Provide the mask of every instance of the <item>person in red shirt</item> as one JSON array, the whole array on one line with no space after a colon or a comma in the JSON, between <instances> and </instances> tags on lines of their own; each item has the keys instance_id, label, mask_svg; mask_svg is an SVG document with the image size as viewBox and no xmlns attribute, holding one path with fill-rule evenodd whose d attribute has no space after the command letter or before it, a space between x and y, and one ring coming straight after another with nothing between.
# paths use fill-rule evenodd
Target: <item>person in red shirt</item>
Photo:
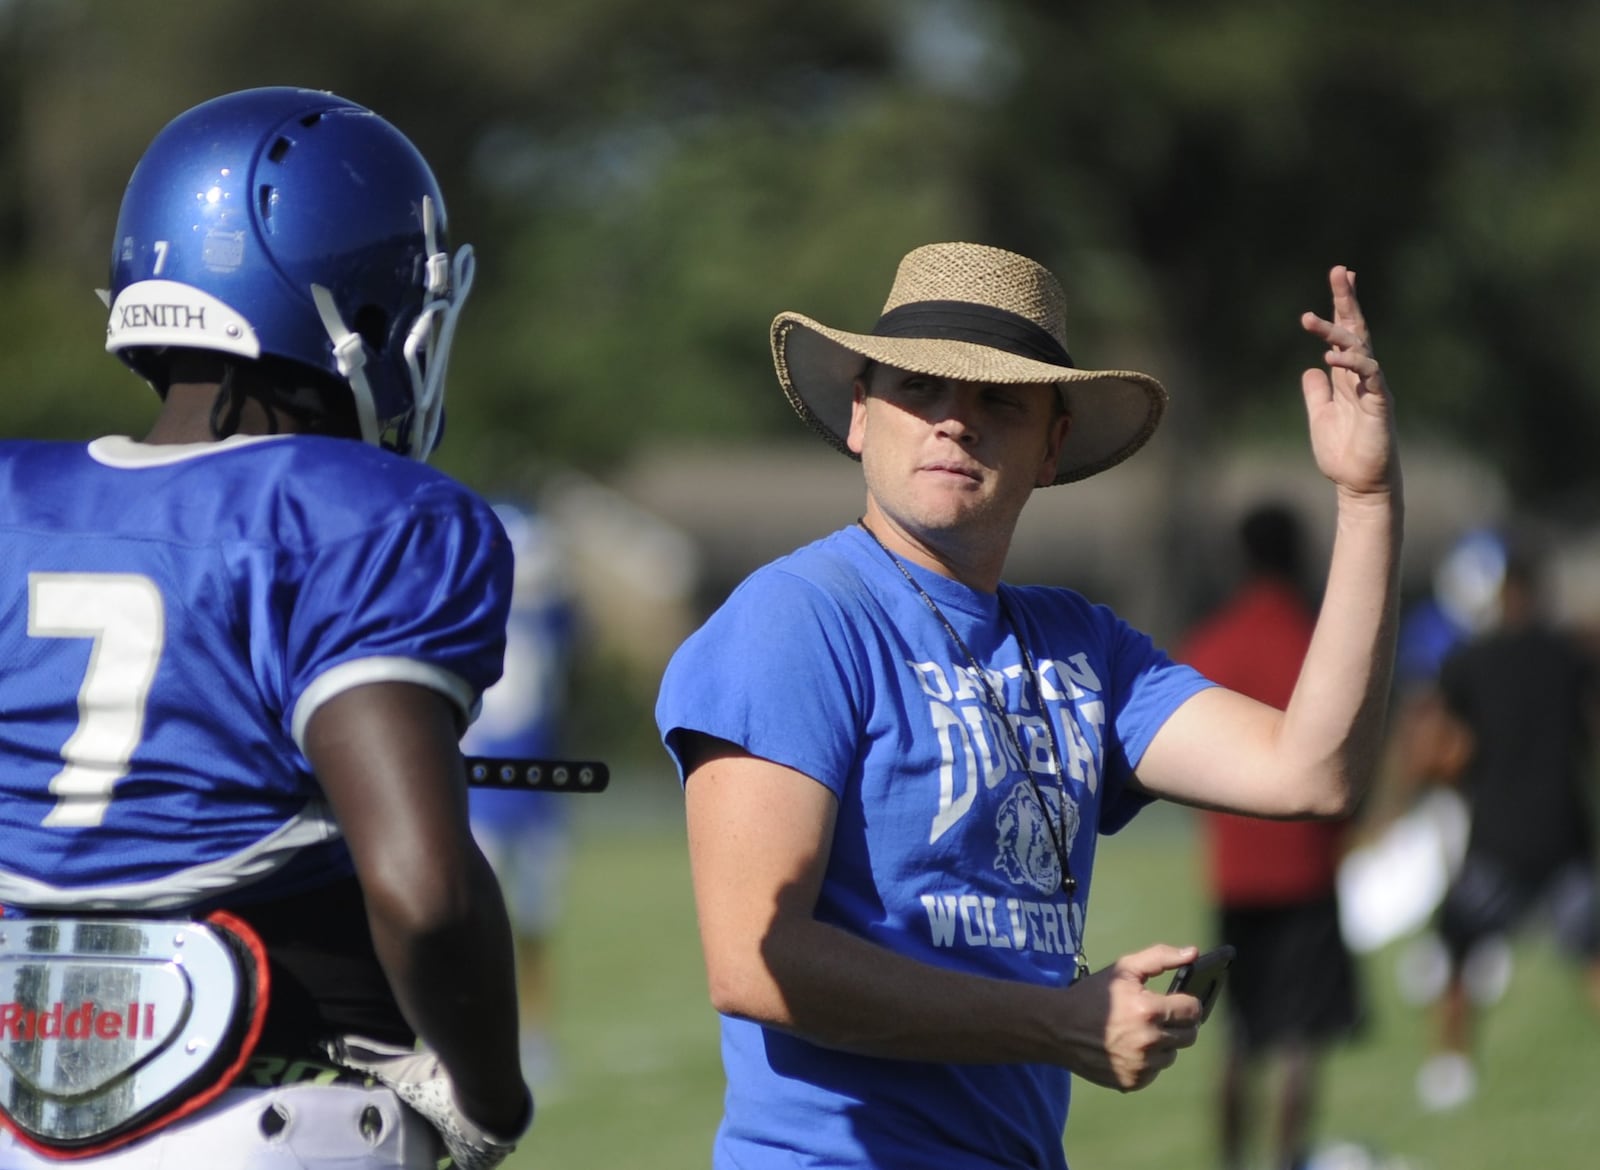
<instances>
[{"instance_id":1,"label":"person in red shirt","mask_svg":"<svg viewBox=\"0 0 1600 1170\"><path fill-rule=\"evenodd\" d=\"M1230 1024L1219 1102L1222 1164L1231 1169L1245 1164L1254 1126L1253 1084L1270 1065L1278 1065L1274 1165L1289 1170L1305 1165L1314 1110L1317 1066L1324 1045L1353 1029L1358 1015L1355 964L1340 932L1335 880L1346 825L1337 821L1277 821L1203 812L1208 884L1216 908L1219 940L1238 949L1229 982ZM1265 503L1250 510L1239 526L1246 576L1226 603L1192 630L1176 655L1217 683L1279 708L1287 706L1311 638L1317 613L1301 582L1301 524L1294 512L1280 503Z\"/></svg>"}]
</instances>

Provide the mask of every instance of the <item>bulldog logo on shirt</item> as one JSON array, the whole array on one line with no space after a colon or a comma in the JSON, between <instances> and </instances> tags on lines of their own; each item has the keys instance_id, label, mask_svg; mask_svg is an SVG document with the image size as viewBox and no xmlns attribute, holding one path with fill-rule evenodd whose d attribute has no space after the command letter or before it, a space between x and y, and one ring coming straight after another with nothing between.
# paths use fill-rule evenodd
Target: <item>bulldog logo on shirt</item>
<instances>
[{"instance_id":1,"label":"bulldog logo on shirt","mask_svg":"<svg viewBox=\"0 0 1600 1170\"><path fill-rule=\"evenodd\" d=\"M1063 848L1069 855L1079 829L1081 816L1077 802L1068 796L1063 811L1062 794L1058 789L1041 786L1036 792L1032 783L1025 780L1016 784L1002 802L996 816L997 848L995 867L1015 883L1028 885L1048 895L1060 892L1063 877L1060 857L1052 832L1052 825L1061 834Z\"/></svg>"}]
</instances>

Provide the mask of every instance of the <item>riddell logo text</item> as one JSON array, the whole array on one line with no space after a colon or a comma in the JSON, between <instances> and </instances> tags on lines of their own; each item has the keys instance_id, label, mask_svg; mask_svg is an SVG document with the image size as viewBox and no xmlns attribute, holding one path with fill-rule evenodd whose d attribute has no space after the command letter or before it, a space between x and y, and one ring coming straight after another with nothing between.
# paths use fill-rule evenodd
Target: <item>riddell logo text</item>
<instances>
[{"instance_id":1,"label":"riddell logo text","mask_svg":"<svg viewBox=\"0 0 1600 1170\"><path fill-rule=\"evenodd\" d=\"M94 1038L107 1040L153 1038L155 1034L155 1004L133 1001L121 1010L107 1010L89 1001L69 1011L64 1003L58 1002L48 1009L33 1011L16 1002L0 1002L0 1041L31 1041L55 1038L78 1039Z\"/></svg>"}]
</instances>

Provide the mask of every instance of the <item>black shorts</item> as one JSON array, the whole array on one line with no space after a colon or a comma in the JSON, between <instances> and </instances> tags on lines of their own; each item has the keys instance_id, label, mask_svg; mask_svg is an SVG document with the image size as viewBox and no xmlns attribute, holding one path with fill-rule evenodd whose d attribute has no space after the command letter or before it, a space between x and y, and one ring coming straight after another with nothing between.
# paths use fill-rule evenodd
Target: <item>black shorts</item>
<instances>
[{"instance_id":1,"label":"black shorts","mask_svg":"<svg viewBox=\"0 0 1600 1170\"><path fill-rule=\"evenodd\" d=\"M1337 900L1333 894L1313 902L1271 907L1222 907L1218 917L1221 940L1237 949L1225 991L1235 1042L1248 1052L1292 1041L1326 1041L1350 1034L1359 1022L1356 966L1341 934Z\"/></svg>"},{"instance_id":2,"label":"black shorts","mask_svg":"<svg viewBox=\"0 0 1600 1170\"><path fill-rule=\"evenodd\" d=\"M1445 895L1438 916L1438 930L1453 961L1460 963L1476 943L1492 935L1508 933L1540 910L1547 911L1557 943L1569 954L1589 958L1600 956L1600 895L1594 863L1586 857L1576 857L1558 866L1548 876L1536 879L1517 873L1488 855L1468 853Z\"/></svg>"}]
</instances>

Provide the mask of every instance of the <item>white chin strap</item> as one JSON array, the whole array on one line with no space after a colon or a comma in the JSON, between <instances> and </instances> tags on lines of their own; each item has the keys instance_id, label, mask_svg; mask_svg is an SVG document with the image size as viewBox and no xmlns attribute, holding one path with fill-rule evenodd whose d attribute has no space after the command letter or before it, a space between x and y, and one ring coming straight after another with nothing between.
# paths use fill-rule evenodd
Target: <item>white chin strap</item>
<instances>
[{"instance_id":1,"label":"white chin strap","mask_svg":"<svg viewBox=\"0 0 1600 1170\"><path fill-rule=\"evenodd\" d=\"M475 258L471 245L462 245L452 257L437 247L437 213L432 198L424 195L422 208L425 245L428 253L425 269L425 300L403 344L403 355L410 382L412 409L403 417L380 421L365 368L370 352L361 336L347 328L331 293L326 287L312 283L311 291L320 317L332 343L337 366L352 388L363 441L379 446L390 445L402 455L425 462L435 446L443 420L446 370L458 315L472 285L475 272ZM395 424L399 425L393 444L384 444L385 432Z\"/></svg>"}]
</instances>

